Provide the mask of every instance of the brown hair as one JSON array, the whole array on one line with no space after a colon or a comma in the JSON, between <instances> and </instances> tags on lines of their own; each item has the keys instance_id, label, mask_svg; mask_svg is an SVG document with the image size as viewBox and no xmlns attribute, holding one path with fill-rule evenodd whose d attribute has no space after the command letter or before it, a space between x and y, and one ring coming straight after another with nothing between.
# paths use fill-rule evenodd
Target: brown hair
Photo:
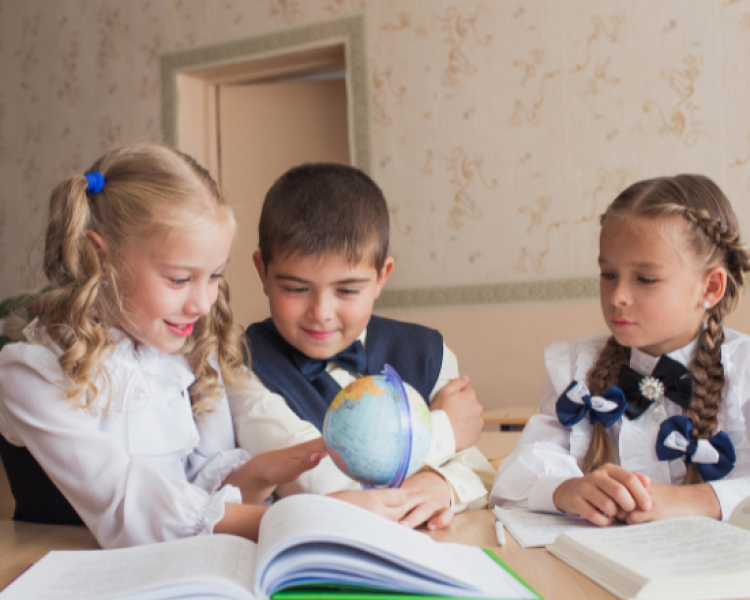
<instances>
[{"instance_id":1,"label":"brown hair","mask_svg":"<svg viewBox=\"0 0 750 600\"><path fill-rule=\"evenodd\" d=\"M386 202L381 190L369 176L354 167L331 163L310 163L297 166L284 173L271 187L265 197L259 223L259 249L263 263L267 267L276 253L291 254L297 252L304 256L317 256L329 253L343 254L351 265L359 264L369 253L378 272L382 269L387 257L389 241L389 216Z\"/></svg>"},{"instance_id":2,"label":"brown hair","mask_svg":"<svg viewBox=\"0 0 750 600\"><path fill-rule=\"evenodd\" d=\"M208 214L223 216L234 229L232 212L209 173L189 156L168 147L155 144L143 144L113 150L97 160L88 171L99 171L104 176L104 188L97 194L87 192L88 181L83 174L73 175L55 187L50 197L43 263L44 272L54 288L41 295L27 309L28 316L38 320L32 329L36 338L42 330L64 350L58 360L64 373L73 384L67 395L81 401L82 406L89 407L99 395L98 378L108 376L102 359L116 344L106 328L127 323L129 319L118 283L127 264L121 258L128 245L147 239L167 239L173 231L194 226ZM197 321L184 350L196 378L191 388L194 412L211 411L221 393L217 372L208 363L209 356L216 354L223 379L230 383L242 383L244 379L241 332L234 326L226 281L219 282L218 298L208 314ZM95 232L105 241L112 254L104 275L90 232Z\"/></svg>"},{"instance_id":3,"label":"brown hair","mask_svg":"<svg viewBox=\"0 0 750 600\"><path fill-rule=\"evenodd\" d=\"M724 371L721 361L721 347L724 341L723 320L737 307L746 272L750 269L750 255L747 248L740 240L738 223L729 201L716 184L705 176L684 174L637 182L626 189L613 201L601 217L602 235L607 224L620 219L636 219L647 220L680 215L687 221L687 234L679 241L689 248L701 267L706 270L716 266L723 266L727 272L727 287L724 297L706 313L696 356L689 368L694 384L694 396L687 413L694 423L694 440L710 437L717 426L717 416L724 379ZM630 349L622 346L611 336L599 355L595 364L588 374L588 385L592 394L599 395L617 382L621 366L629 362ZM609 437L601 423L594 425L591 440L581 466L582 470L587 473L612 460L613 452ZM698 483L702 480L694 465L689 465L685 483Z\"/></svg>"}]
</instances>

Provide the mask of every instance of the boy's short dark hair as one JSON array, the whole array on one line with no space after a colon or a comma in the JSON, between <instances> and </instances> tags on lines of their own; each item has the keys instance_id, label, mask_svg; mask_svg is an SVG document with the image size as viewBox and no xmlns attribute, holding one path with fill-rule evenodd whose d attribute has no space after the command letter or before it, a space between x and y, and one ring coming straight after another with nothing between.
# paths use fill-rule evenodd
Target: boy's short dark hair
<instances>
[{"instance_id":1,"label":"boy's short dark hair","mask_svg":"<svg viewBox=\"0 0 750 600\"><path fill-rule=\"evenodd\" d=\"M287 171L275 182L266 194L259 223L259 249L263 263L267 267L274 255L299 252L302 256L321 255L328 253L343 254L351 265L356 265L370 255L378 272L382 269L387 256L389 241L389 213L383 193L371 178L355 167L331 163L305 163Z\"/></svg>"}]
</instances>

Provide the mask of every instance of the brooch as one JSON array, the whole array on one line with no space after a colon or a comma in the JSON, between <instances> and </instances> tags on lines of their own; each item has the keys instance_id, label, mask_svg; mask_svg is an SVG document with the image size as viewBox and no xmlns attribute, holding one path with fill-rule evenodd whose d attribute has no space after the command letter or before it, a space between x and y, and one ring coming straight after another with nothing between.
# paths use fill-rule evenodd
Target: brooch
<instances>
[{"instance_id":1,"label":"brooch","mask_svg":"<svg viewBox=\"0 0 750 600\"><path fill-rule=\"evenodd\" d=\"M643 378L639 384L639 388L642 395L649 400L655 400L663 396L665 391L664 384L659 379L649 376Z\"/></svg>"}]
</instances>

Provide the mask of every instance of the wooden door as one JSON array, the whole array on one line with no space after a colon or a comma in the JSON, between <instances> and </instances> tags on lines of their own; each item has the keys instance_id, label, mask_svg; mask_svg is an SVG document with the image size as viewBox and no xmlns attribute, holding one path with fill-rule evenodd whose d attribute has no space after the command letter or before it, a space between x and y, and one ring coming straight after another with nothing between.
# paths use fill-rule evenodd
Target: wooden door
<instances>
[{"instance_id":1,"label":"wooden door","mask_svg":"<svg viewBox=\"0 0 750 600\"><path fill-rule=\"evenodd\" d=\"M276 179L290 167L305 162L334 162L351 165L349 146L346 87L343 79L321 81L301 81L243 85L219 86L218 99L219 162L221 187L234 211L237 222L236 240L226 274L231 292L231 302L236 321L245 326L270 316L268 304L252 261L252 254L258 247L257 226L265 193Z\"/></svg>"}]
</instances>

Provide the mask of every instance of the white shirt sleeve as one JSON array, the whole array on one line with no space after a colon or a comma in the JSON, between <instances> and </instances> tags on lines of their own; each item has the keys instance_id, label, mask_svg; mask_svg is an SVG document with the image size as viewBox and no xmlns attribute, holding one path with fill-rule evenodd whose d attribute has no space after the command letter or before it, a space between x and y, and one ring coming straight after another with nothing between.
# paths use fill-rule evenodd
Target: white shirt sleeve
<instances>
[{"instance_id":1,"label":"white shirt sleeve","mask_svg":"<svg viewBox=\"0 0 750 600\"><path fill-rule=\"evenodd\" d=\"M487 503L488 490L491 488L494 477L494 470L482 453L475 447L468 448L459 453L455 452L455 439L450 421L446 413L441 410L431 410L431 418L433 433L432 442L424 463L443 477L451 487L452 497L452 507L455 513L470 508L483 508ZM460 376L456 355L444 344L443 349L443 360L437 381L429 396L430 402L446 384Z\"/></svg>"},{"instance_id":2,"label":"white shirt sleeve","mask_svg":"<svg viewBox=\"0 0 750 600\"><path fill-rule=\"evenodd\" d=\"M179 459L174 465L178 469L168 475L156 457L129 455L120 439L102 428L103 419L79 407L66 397L65 383L56 358L48 348L36 345L14 344L25 347L20 360L15 360L7 345L0 355L0 433L12 444L26 446L104 548L124 547L211 533L215 524L223 518L225 502L242 502L238 488L227 486L212 494L187 481Z\"/></svg>"},{"instance_id":3,"label":"white shirt sleeve","mask_svg":"<svg viewBox=\"0 0 750 600\"><path fill-rule=\"evenodd\" d=\"M750 368L750 337L725 328L725 343L722 349L722 362L725 373L725 387L722 391L722 405L719 415L719 426L731 438L736 454L735 468L724 478L710 483L718 498L722 513L722 520L727 521L735 507L745 498L750 497Z\"/></svg>"},{"instance_id":4,"label":"white shirt sleeve","mask_svg":"<svg viewBox=\"0 0 750 600\"><path fill-rule=\"evenodd\" d=\"M270 391L253 372L248 388L227 386L228 395L237 444L254 456L263 453L288 447L320 437L321 433L315 426L297 416L287 404L283 397ZM294 482L279 486L276 491L278 495L283 497L299 493L325 494L346 489L361 489L360 485L340 471L329 457L325 457L317 467L304 473Z\"/></svg>"},{"instance_id":5,"label":"white shirt sleeve","mask_svg":"<svg viewBox=\"0 0 750 600\"><path fill-rule=\"evenodd\" d=\"M556 392L548 374L544 384L540 406L540 415L533 416L526 425L511 454L505 458L498 469L490 497L490 503L504 508L523 509L557 513L561 512L554 505L553 496L555 489L565 480L582 475L576 460L570 453L570 430L562 426L555 415Z\"/></svg>"},{"instance_id":6,"label":"white shirt sleeve","mask_svg":"<svg viewBox=\"0 0 750 600\"><path fill-rule=\"evenodd\" d=\"M442 410L431 410L431 417L433 433L431 444L425 459L426 463L439 465L444 463L456 454L455 439L451 423L446 412ZM433 400L439 391L450 381L459 377L458 361L455 354L444 344L443 349L443 359L440 371L435 385L429 396L429 402Z\"/></svg>"},{"instance_id":7,"label":"white shirt sleeve","mask_svg":"<svg viewBox=\"0 0 750 600\"><path fill-rule=\"evenodd\" d=\"M201 437L199 445L185 460L185 471L188 481L210 494L214 494L220 489L227 478L249 460L250 456L248 452L243 449L236 447L233 426L226 396L223 396L217 408L213 412L199 413L195 418L197 427Z\"/></svg>"}]
</instances>

